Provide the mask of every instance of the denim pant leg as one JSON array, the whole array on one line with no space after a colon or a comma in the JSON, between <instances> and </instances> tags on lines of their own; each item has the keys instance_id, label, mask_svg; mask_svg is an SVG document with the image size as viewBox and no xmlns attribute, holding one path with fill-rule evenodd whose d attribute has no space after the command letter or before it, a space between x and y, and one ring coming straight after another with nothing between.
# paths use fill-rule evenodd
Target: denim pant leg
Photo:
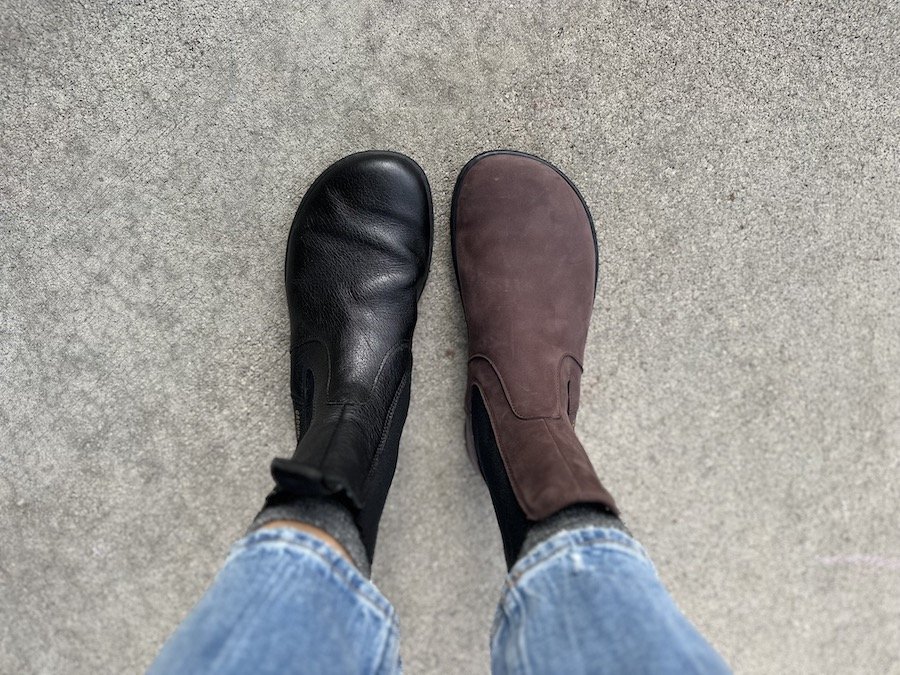
<instances>
[{"instance_id":1,"label":"denim pant leg","mask_svg":"<svg viewBox=\"0 0 900 675\"><path fill-rule=\"evenodd\" d=\"M165 645L148 672L153 673L227 674L248 673L400 673L398 625L394 609L370 581L361 576L355 568L324 542L290 527L258 530L237 543L211 587Z\"/></svg>"},{"instance_id":2,"label":"denim pant leg","mask_svg":"<svg viewBox=\"0 0 900 675\"><path fill-rule=\"evenodd\" d=\"M612 529L593 527L562 532L536 547L510 571L497 612L491 642L493 673L564 673L571 675L582 673L729 673L729 667L679 610L657 576L656 571L642 547L625 533Z\"/></svg>"}]
</instances>

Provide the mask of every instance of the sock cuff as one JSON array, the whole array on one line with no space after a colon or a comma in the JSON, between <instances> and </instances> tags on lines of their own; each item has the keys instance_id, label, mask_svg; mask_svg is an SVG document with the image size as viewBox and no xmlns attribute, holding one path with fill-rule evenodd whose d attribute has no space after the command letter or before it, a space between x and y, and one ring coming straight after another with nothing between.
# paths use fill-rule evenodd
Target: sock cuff
<instances>
[{"instance_id":1,"label":"sock cuff","mask_svg":"<svg viewBox=\"0 0 900 675\"><path fill-rule=\"evenodd\" d=\"M518 555L518 559L525 557L530 550L562 531L580 529L586 527L605 527L619 530L630 536L630 532L621 519L603 506L594 504L577 504L565 508L546 518L531 524Z\"/></svg>"},{"instance_id":2,"label":"sock cuff","mask_svg":"<svg viewBox=\"0 0 900 675\"><path fill-rule=\"evenodd\" d=\"M371 576L371 564L366 553L359 531L348 508L336 500L323 497L303 497L264 507L255 518L248 529L248 534L276 520L297 521L323 530L340 543L350 556L357 569L367 578Z\"/></svg>"}]
</instances>

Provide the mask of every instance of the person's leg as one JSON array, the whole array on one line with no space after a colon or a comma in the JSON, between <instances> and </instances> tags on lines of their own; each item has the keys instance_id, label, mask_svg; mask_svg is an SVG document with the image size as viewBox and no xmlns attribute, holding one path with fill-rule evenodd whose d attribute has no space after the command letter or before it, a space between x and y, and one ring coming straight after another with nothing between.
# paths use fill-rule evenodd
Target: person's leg
<instances>
[{"instance_id":1,"label":"person's leg","mask_svg":"<svg viewBox=\"0 0 900 675\"><path fill-rule=\"evenodd\" d=\"M575 431L584 350L597 280L598 252L590 214L575 186L559 171L542 160L521 153L498 151L477 156L462 170L454 192L451 227L454 260L468 330L467 443L470 455L488 486L501 532L510 575L492 638L492 662L496 672L727 672L725 664L675 607L641 549L619 518L616 503L600 482Z\"/></svg>"},{"instance_id":2,"label":"person's leg","mask_svg":"<svg viewBox=\"0 0 900 675\"><path fill-rule=\"evenodd\" d=\"M275 458L271 470L276 485L247 535L236 547L211 588L161 652L150 671L162 673L237 673L252 672L349 673L390 672L399 669L396 621L392 608L368 580L380 518L397 462L399 442L409 403L412 362L411 345L420 297L430 262L432 227L431 195L425 174L412 160L394 152L366 152L346 157L328 168L307 191L294 219L288 241L285 278L291 326L291 388L298 442L291 459Z\"/></svg>"},{"instance_id":3,"label":"person's leg","mask_svg":"<svg viewBox=\"0 0 900 675\"><path fill-rule=\"evenodd\" d=\"M260 528L238 542L209 590L165 645L148 672L152 674L335 673L400 673L398 624L393 608L376 588L346 558L324 540L293 527Z\"/></svg>"},{"instance_id":4,"label":"person's leg","mask_svg":"<svg viewBox=\"0 0 900 675\"><path fill-rule=\"evenodd\" d=\"M491 638L492 672L497 673L608 673L612 674L645 673L649 674L728 673L730 668L680 611L660 581L645 551L634 539L618 529L589 527L576 530L563 530L526 553L511 570L497 612Z\"/></svg>"}]
</instances>

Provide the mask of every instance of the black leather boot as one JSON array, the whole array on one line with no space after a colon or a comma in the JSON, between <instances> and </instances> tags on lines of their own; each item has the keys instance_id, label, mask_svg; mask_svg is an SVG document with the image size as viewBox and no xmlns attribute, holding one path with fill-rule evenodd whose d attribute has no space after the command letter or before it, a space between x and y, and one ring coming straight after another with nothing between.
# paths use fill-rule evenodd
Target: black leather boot
<instances>
[{"instance_id":1,"label":"black leather boot","mask_svg":"<svg viewBox=\"0 0 900 675\"><path fill-rule=\"evenodd\" d=\"M394 152L374 151L353 154L333 164L317 178L302 200L289 233L285 267L285 279L291 324L291 389L298 440L292 459L276 458L271 465L276 488L266 501L271 506L301 497L317 496L337 498L351 510L371 563L379 521L396 466L399 442L409 403L412 361L411 344L417 316L417 303L425 284L432 248L433 215L429 185L422 169L412 159Z\"/></svg>"}]
</instances>

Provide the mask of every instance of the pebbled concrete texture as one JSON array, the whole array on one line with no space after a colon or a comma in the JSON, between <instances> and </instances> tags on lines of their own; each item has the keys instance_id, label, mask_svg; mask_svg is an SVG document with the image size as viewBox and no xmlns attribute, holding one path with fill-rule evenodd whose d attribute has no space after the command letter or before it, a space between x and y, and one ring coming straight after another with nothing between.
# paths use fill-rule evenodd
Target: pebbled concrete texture
<instances>
[{"instance_id":1,"label":"pebbled concrete texture","mask_svg":"<svg viewBox=\"0 0 900 675\"><path fill-rule=\"evenodd\" d=\"M462 439L465 336L448 250L449 198L456 173L474 153L502 146L530 151L555 162L578 184L595 214L601 248L601 279L587 353L579 428L592 458L679 604L739 673L900 673L900 100L900 11L889 2L445 2L1 2L0 7L0 620L0 673L140 672L201 594L268 490L267 461L292 449L286 318L281 277L286 230L305 188L328 163L367 147L397 149L419 160L431 179L436 209L435 253L416 338L413 400L376 556L375 580L401 613L404 664L410 673L487 672L488 630L505 569L488 495L465 458Z\"/></svg>"}]
</instances>

